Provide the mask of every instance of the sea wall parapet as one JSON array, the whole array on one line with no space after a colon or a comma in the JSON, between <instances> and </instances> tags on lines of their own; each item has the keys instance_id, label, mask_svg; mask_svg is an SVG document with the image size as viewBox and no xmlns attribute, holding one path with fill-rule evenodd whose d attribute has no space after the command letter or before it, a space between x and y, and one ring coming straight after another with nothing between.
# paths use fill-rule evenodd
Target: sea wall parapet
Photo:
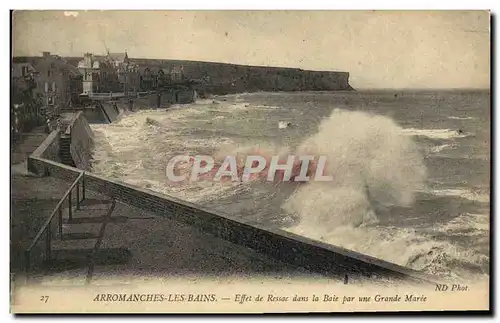
<instances>
[{"instance_id":1,"label":"sea wall parapet","mask_svg":"<svg viewBox=\"0 0 500 323\"><path fill-rule=\"evenodd\" d=\"M432 283L431 278L421 274L416 271L342 248L326 244L277 229L268 229L245 223L242 220L221 212L208 209L176 198L90 173L84 172L84 182L85 188L105 195L112 199L189 225L198 229L234 243L247 247L278 260L291 264L328 277L342 279L346 276L377 280L386 278L394 281L403 280ZM52 176L69 181L73 181L81 174L82 170L32 155L29 159L29 164L33 172Z\"/></svg>"}]
</instances>

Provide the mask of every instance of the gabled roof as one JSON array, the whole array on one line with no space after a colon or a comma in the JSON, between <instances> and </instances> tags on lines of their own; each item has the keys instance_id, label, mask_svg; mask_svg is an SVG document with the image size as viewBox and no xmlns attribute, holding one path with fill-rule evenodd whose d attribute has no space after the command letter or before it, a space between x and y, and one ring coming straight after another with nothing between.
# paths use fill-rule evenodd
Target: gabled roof
<instances>
[{"instance_id":1,"label":"gabled roof","mask_svg":"<svg viewBox=\"0 0 500 323\"><path fill-rule=\"evenodd\" d=\"M77 67L71 64L65 60L61 58L59 58L63 61L63 65L62 67L68 71L68 75L69 74L72 76L80 76L80 74Z\"/></svg>"},{"instance_id":2,"label":"gabled roof","mask_svg":"<svg viewBox=\"0 0 500 323\"><path fill-rule=\"evenodd\" d=\"M103 68L104 67L109 66L109 61L104 57L95 55L91 55L89 61L86 61L85 57L81 60L79 61L77 66L76 69L77 74L78 72L78 68L95 69Z\"/></svg>"},{"instance_id":3,"label":"gabled roof","mask_svg":"<svg viewBox=\"0 0 500 323\"><path fill-rule=\"evenodd\" d=\"M147 66L140 66L139 65L138 70L140 74L144 74L147 70L151 73L152 72L151 69Z\"/></svg>"},{"instance_id":4,"label":"gabled roof","mask_svg":"<svg viewBox=\"0 0 500 323\"><path fill-rule=\"evenodd\" d=\"M172 72L170 71L172 70L165 68L158 67L154 69L154 73L158 74L163 73L164 75L169 74Z\"/></svg>"},{"instance_id":5,"label":"gabled roof","mask_svg":"<svg viewBox=\"0 0 500 323\"><path fill-rule=\"evenodd\" d=\"M56 67L61 70L65 70L70 76L79 76L80 74L77 67L71 64L65 59L57 55L49 55L51 56L43 57L35 65L39 68L44 69L45 62L50 62L51 69Z\"/></svg>"},{"instance_id":6,"label":"gabled roof","mask_svg":"<svg viewBox=\"0 0 500 323\"><path fill-rule=\"evenodd\" d=\"M69 75L74 76L79 76L80 74L77 67L74 66L61 57L59 56L57 56L55 57L59 67L60 68L67 71Z\"/></svg>"}]
</instances>

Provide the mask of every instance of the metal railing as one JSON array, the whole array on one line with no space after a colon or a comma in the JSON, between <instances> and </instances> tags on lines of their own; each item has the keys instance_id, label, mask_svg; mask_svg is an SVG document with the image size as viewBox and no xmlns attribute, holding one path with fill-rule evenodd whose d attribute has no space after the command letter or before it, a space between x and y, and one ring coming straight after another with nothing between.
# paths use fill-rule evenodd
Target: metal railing
<instances>
[{"instance_id":1,"label":"metal railing","mask_svg":"<svg viewBox=\"0 0 500 323\"><path fill-rule=\"evenodd\" d=\"M62 228L63 222L63 205L66 200L68 204L68 219L70 223L73 219L73 203L72 192L76 187L76 210L80 209L80 204L85 198L85 189L84 172L81 172L80 174L64 194L38 232L29 246L25 251L25 272L27 277L29 275L31 268L31 258L33 249L45 233L45 261L49 262L52 258L52 238L51 225L53 220L57 217L58 219L57 234L60 240L64 240L64 236ZM80 186L82 187L80 196Z\"/></svg>"}]
</instances>

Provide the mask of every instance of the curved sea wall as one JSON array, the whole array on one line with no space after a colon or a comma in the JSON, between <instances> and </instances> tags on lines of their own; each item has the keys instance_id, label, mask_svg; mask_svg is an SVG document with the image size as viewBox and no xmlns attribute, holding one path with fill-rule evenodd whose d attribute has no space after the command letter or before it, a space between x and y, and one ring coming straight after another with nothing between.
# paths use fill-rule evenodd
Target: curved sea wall
<instances>
[{"instance_id":1,"label":"curved sea wall","mask_svg":"<svg viewBox=\"0 0 500 323\"><path fill-rule=\"evenodd\" d=\"M380 279L389 279L394 283L400 280L434 284L433 278L410 269L375 258L348 250L316 241L291 233L277 229L267 229L245 223L241 220L224 213L208 209L173 197L93 174L89 172L84 172L84 182L85 188L95 191L128 205L140 208L189 225L228 241L250 248L273 258L308 270L328 277L342 279L347 275L351 277L364 277L376 281ZM33 155L29 157L29 163L38 174L45 174L73 182L83 171Z\"/></svg>"}]
</instances>

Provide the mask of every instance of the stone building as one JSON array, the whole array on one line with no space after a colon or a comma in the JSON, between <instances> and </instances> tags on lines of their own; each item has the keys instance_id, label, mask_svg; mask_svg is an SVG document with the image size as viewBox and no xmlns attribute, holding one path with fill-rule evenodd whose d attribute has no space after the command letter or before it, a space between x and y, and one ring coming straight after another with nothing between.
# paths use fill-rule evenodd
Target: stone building
<instances>
[{"instance_id":1,"label":"stone building","mask_svg":"<svg viewBox=\"0 0 500 323\"><path fill-rule=\"evenodd\" d=\"M51 55L50 52L44 52L42 58L36 61L33 67L38 72L36 77L37 87L37 91L41 96L43 104L52 114L57 115L62 110L78 102L80 93L82 92L82 78L77 68L70 64L64 59L57 55Z\"/></svg>"},{"instance_id":2,"label":"stone building","mask_svg":"<svg viewBox=\"0 0 500 323\"><path fill-rule=\"evenodd\" d=\"M35 76L33 75L37 74L37 72L33 65L30 63L16 63L12 64L12 77L15 78L20 77L27 78L25 77L31 78Z\"/></svg>"},{"instance_id":3,"label":"stone building","mask_svg":"<svg viewBox=\"0 0 500 323\"><path fill-rule=\"evenodd\" d=\"M120 84L120 88L124 93L131 92L135 92L140 91L140 78L139 69L136 64L131 63L129 64L125 64L119 67L117 71L118 79Z\"/></svg>"},{"instance_id":4,"label":"stone building","mask_svg":"<svg viewBox=\"0 0 500 323\"><path fill-rule=\"evenodd\" d=\"M153 72L153 70L148 67L140 67L139 69L140 81L140 90L143 91L151 91L155 89L156 87L156 79L157 75Z\"/></svg>"},{"instance_id":5,"label":"stone building","mask_svg":"<svg viewBox=\"0 0 500 323\"><path fill-rule=\"evenodd\" d=\"M184 76L184 72L182 66L176 66L171 68L149 67L143 67L139 68L140 74L140 87L141 91L147 91L154 90L171 86L176 84L181 83L185 80Z\"/></svg>"},{"instance_id":6,"label":"stone building","mask_svg":"<svg viewBox=\"0 0 500 323\"><path fill-rule=\"evenodd\" d=\"M184 76L184 68L181 64L181 66L173 66L171 70L170 70L168 74L169 80L172 83L176 83L184 81L185 77Z\"/></svg>"},{"instance_id":7,"label":"stone building","mask_svg":"<svg viewBox=\"0 0 500 323\"><path fill-rule=\"evenodd\" d=\"M139 66L130 60L128 56L127 52L123 53L112 53L108 52L105 59L116 71L119 84L117 91L124 92L136 92L140 90L141 81L140 79Z\"/></svg>"},{"instance_id":8,"label":"stone building","mask_svg":"<svg viewBox=\"0 0 500 323\"><path fill-rule=\"evenodd\" d=\"M155 82L155 87L158 88L163 88L163 87L171 85L171 77L170 70L163 68L158 68L157 70Z\"/></svg>"},{"instance_id":9,"label":"stone building","mask_svg":"<svg viewBox=\"0 0 500 323\"><path fill-rule=\"evenodd\" d=\"M17 91L16 93L21 93L25 96L29 96L33 97L36 95L37 87L37 79L38 73L31 63L13 63L12 66L11 76L12 78L12 85L13 89Z\"/></svg>"},{"instance_id":10,"label":"stone building","mask_svg":"<svg viewBox=\"0 0 500 323\"><path fill-rule=\"evenodd\" d=\"M131 63L128 57L128 56L127 52L123 53L112 53L108 52L106 57L105 59L109 62L110 62L112 66L116 69L117 69L123 65L125 65Z\"/></svg>"},{"instance_id":11,"label":"stone building","mask_svg":"<svg viewBox=\"0 0 500 323\"><path fill-rule=\"evenodd\" d=\"M118 76L115 67L105 60L99 60L91 53L85 53L83 59L78 64L78 70L82 77L82 93L86 95L94 93L104 93L117 90L118 86Z\"/></svg>"}]
</instances>

